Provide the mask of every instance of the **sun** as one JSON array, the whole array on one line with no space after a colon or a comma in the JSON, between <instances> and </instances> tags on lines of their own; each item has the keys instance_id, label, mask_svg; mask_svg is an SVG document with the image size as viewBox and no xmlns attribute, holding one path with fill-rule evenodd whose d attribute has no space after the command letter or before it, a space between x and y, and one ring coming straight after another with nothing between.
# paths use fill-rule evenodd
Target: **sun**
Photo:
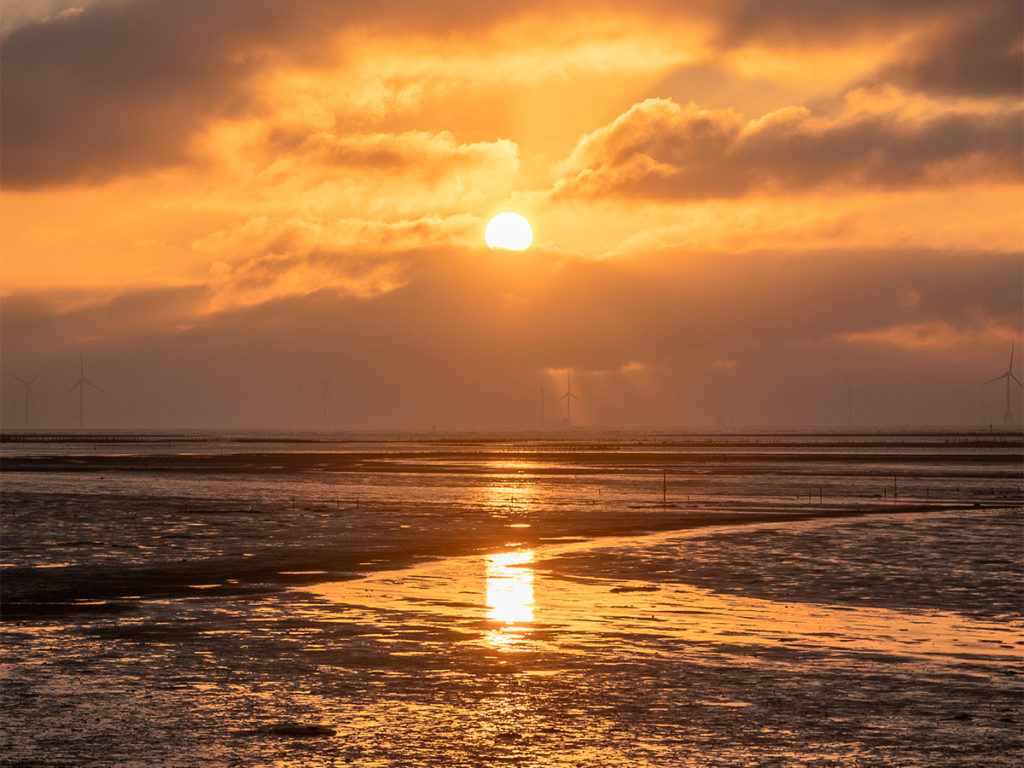
<instances>
[{"instance_id":1,"label":"sun","mask_svg":"<svg viewBox=\"0 0 1024 768\"><path fill-rule=\"evenodd\" d=\"M484 234L485 241L490 248L498 248L510 250L524 250L530 246L533 238L532 228L526 218L517 213L511 212L503 212L493 217L487 225Z\"/></svg>"}]
</instances>

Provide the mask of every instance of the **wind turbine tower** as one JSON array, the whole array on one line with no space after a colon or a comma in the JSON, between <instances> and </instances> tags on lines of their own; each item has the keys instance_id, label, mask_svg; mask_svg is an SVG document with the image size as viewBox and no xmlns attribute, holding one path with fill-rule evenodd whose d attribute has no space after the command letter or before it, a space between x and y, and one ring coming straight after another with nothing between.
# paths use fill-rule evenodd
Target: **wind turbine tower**
<instances>
[{"instance_id":1,"label":"wind turbine tower","mask_svg":"<svg viewBox=\"0 0 1024 768\"><path fill-rule=\"evenodd\" d=\"M853 389L845 376L842 376L847 392L847 424L852 426L854 424L853 411L853 394L863 394L864 391Z\"/></svg>"},{"instance_id":2,"label":"wind turbine tower","mask_svg":"<svg viewBox=\"0 0 1024 768\"><path fill-rule=\"evenodd\" d=\"M1014 354L1014 340L1011 340L1011 353L1007 370L1002 374L984 383L991 384L1003 379L1006 379L1006 398L1005 403L1006 411L1003 418L1003 425L1011 425L1015 424L1011 407L1011 380L1024 389L1024 384L1015 376L1012 370Z\"/></svg>"},{"instance_id":3,"label":"wind turbine tower","mask_svg":"<svg viewBox=\"0 0 1024 768\"><path fill-rule=\"evenodd\" d=\"M80 374L76 383L65 392L61 397L68 395L77 388L79 391L79 429L84 428L84 393L86 385L90 386L102 393L106 393L103 389L94 383L86 379L84 375L84 362L80 350Z\"/></svg>"},{"instance_id":4,"label":"wind turbine tower","mask_svg":"<svg viewBox=\"0 0 1024 768\"><path fill-rule=\"evenodd\" d=\"M311 421L311 409L309 401L309 393L312 391L308 377L301 376L293 371L292 375L295 381L296 388L294 397L289 401L289 405L295 407L296 411L296 423L299 429L305 429Z\"/></svg>"},{"instance_id":5,"label":"wind turbine tower","mask_svg":"<svg viewBox=\"0 0 1024 768\"><path fill-rule=\"evenodd\" d=\"M337 370L324 380L317 379L312 377L306 377L321 388L322 400L322 415L324 427L328 427L330 422L330 416L333 411L333 399L331 395L330 385L338 372Z\"/></svg>"},{"instance_id":6,"label":"wind turbine tower","mask_svg":"<svg viewBox=\"0 0 1024 768\"><path fill-rule=\"evenodd\" d=\"M8 377L19 382L24 386L25 392L25 426L26 430L30 427L31 419L32 392L31 386L44 371L41 370L34 376L27 380L21 378L5 372Z\"/></svg>"},{"instance_id":7,"label":"wind turbine tower","mask_svg":"<svg viewBox=\"0 0 1024 768\"><path fill-rule=\"evenodd\" d=\"M540 424L542 427L545 423L545 400L544 377L542 373L539 388L536 393L539 397L540 403Z\"/></svg>"},{"instance_id":8,"label":"wind turbine tower","mask_svg":"<svg viewBox=\"0 0 1024 768\"><path fill-rule=\"evenodd\" d=\"M571 426L571 403L574 399L580 403L584 402L580 398L573 393L571 389L571 372L567 372L567 392L559 398L557 402L565 400L566 404L566 424Z\"/></svg>"}]
</instances>

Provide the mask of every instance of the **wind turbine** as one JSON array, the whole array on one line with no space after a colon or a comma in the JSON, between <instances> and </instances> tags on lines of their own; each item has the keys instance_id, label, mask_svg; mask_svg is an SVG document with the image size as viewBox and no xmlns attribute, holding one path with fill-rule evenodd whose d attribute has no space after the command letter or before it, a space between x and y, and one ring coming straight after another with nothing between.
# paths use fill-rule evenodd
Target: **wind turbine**
<instances>
[{"instance_id":1,"label":"wind turbine","mask_svg":"<svg viewBox=\"0 0 1024 768\"><path fill-rule=\"evenodd\" d=\"M31 387L37 378L42 374L45 369L39 371L36 375L27 380L21 378L8 373L3 374L21 383L25 389L25 427L27 430L30 426L31 416L31 410L32 396Z\"/></svg>"},{"instance_id":2,"label":"wind turbine","mask_svg":"<svg viewBox=\"0 0 1024 768\"><path fill-rule=\"evenodd\" d=\"M540 412L540 424L542 427L545 423L545 398L544 377L542 373L539 389L537 390L528 397L535 395L539 396Z\"/></svg>"},{"instance_id":3,"label":"wind turbine","mask_svg":"<svg viewBox=\"0 0 1024 768\"><path fill-rule=\"evenodd\" d=\"M1006 379L1006 411L1003 418L1004 425L1013 425L1014 421L1011 406L1011 380L1024 389L1024 385L1012 372L1014 352L1014 340L1011 340L1011 352L1007 371L1000 375L984 383L991 384L1003 379Z\"/></svg>"},{"instance_id":4,"label":"wind turbine","mask_svg":"<svg viewBox=\"0 0 1024 768\"><path fill-rule=\"evenodd\" d=\"M307 388L306 384L300 376L293 371L292 375L297 386L296 393L293 398L289 400L289 406L294 405L296 409L297 423L298 428L301 429L305 427L307 419L306 394Z\"/></svg>"},{"instance_id":5,"label":"wind turbine","mask_svg":"<svg viewBox=\"0 0 1024 768\"><path fill-rule=\"evenodd\" d=\"M330 390L330 384L337 374L339 370L335 370L330 376L323 380L307 376L307 380L321 387L322 391L322 413L323 423L325 427L329 425L329 415L333 409L333 401Z\"/></svg>"},{"instance_id":6,"label":"wind turbine","mask_svg":"<svg viewBox=\"0 0 1024 768\"><path fill-rule=\"evenodd\" d=\"M77 388L79 391L79 429L84 428L84 393L86 385L90 386L99 391L105 393L103 389L94 383L84 378L84 363L80 349L80 374L76 383L60 396L63 397L71 393Z\"/></svg>"},{"instance_id":7,"label":"wind turbine","mask_svg":"<svg viewBox=\"0 0 1024 768\"><path fill-rule=\"evenodd\" d=\"M321 415L324 421L324 426L328 426L331 411L333 410L333 399L331 396L331 383L338 374L337 370L325 379L317 379L311 376L300 376L296 373L295 377L299 384L299 403L300 411L305 417L305 402L306 382L321 389L321 405L322 403Z\"/></svg>"},{"instance_id":8,"label":"wind turbine","mask_svg":"<svg viewBox=\"0 0 1024 768\"><path fill-rule=\"evenodd\" d=\"M854 421L853 416L853 394L863 394L862 390L853 389L845 376L842 376L847 392L847 403L848 417L847 421L848 425L853 425Z\"/></svg>"},{"instance_id":9,"label":"wind turbine","mask_svg":"<svg viewBox=\"0 0 1024 768\"><path fill-rule=\"evenodd\" d=\"M560 402L565 399L566 405L566 421L567 425L571 425L571 403L574 399L582 403L582 400L571 391L571 372L567 372L567 392L559 398L556 402Z\"/></svg>"}]
</instances>

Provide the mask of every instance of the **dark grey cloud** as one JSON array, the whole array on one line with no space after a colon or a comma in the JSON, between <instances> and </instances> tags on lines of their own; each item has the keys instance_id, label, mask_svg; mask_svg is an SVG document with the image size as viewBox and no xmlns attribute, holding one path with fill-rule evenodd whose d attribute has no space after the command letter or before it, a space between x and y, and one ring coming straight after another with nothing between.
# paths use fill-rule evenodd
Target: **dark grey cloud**
<instances>
[{"instance_id":1,"label":"dark grey cloud","mask_svg":"<svg viewBox=\"0 0 1024 768\"><path fill-rule=\"evenodd\" d=\"M817 47L824 41L847 41L864 36L876 38L889 32L911 28L951 14L960 14L966 4L957 0L848 0L844 2L819 2L815 0L777 0L767 3L756 0L727 0L709 4L710 12L719 18L720 43L729 47L755 42L772 43L794 47ZM976 7L990 11L998 8L1002 0L977 0Z\"/></svg>"},{"instance_id":2,"label":"dark grey cloud","mask_svg":"<svg viewBox=\"0 0 1024 768\"><path fill-rule=\"evenodd\" d=\"M1010 1L993 4L962 3L961 13L949 20L940 33L926 36L900 59L883 69L878 78L880 82L893 82L924 92L947 95L987 97L1002 96L1018 99L1024 96L1024 3Z\"/></svg>"},{"instance_id":3,"label":"dark grey cloud","mask_svg":"<svg viewBox=\"0 0 1024 768\"><path fill-rule=\"evenodd\" d=\"M800 109L783 110L750 124L729 110L701 110L693 105L683 107L668 99L651 99L636 105L612 123L582 139L569 159L560 166L559 195L625 195L666 199L694 199L738 196L753 191L807 191L830 186L889 188L948 185L981 179L1019 181L1024 151L1024 124L1020 110L991 114L948 114L927 118L909 118L894 114L870 114L830 121Z\"/></svg>"},{"instance_id":4,"label":"dark grey cloud","mask_svg":"<svg viewBox=\"0 0 1024 768\"><path fill-rule=\"evenodd\" d=\"M523 1L504 8L459 0L425 3L394 0L372 3L334 2L330 0L224 0L212 3L201 0L130 0L89 6L79 13L18 27L4 36L0 59L4 74L0 88L0 109L4 115L1 162L5 186L27 188L76 182L92 182L184 161L190 139L213 119L260 110L261 73L284 62L315 66L338 54L336 36L355 26L374 30L430 32L472 28L535 4Z\"/></svg>"},{"instance_id":5,"label":"dark grey cloud","mask_svg":"<svg viewBox=\"0 0 1024 768\"><path fill-rule=\"evenodd\" d=\"M791 418L845 417L844 403L816 390L822 380L841 386L841 373L885 402L918 402L922 421L941 422L944 398L957 387L969 387L976 406L980 383L1001 371L987 369L990 356L1004 365L1008 333L1019 332L1024 302L1024 265L1019 254L865 251L803 253L709 254L667 251L625 261L554 263L550 254L528 252L508 261L422 252L410 267L407 286L367 300L326 291L198 317L191 310L204 296L201 288L126 295L110 302L66 311L28 297L6 299L0 311L4 368L17 375L48 369L37 393L40 419L49 408L51 425L75 423L74 405L58 397L77 377L78 349L84 350L88 375L109 393L95 399L96 416L115 426L148 425L159 411L162 426L294 426L295 374L325 378L336 370L337 427L428 427L440 418L442 398L450 426L531 425L536 409L527 399L543 369L573 368L592 423L638 423L646 395L632 387L638 377L649 384L647 395L662 388L664 408L682 423L714 423L722 391L732 385L754 423L784 423ZM902 326L963 336L919 351L885 342L885 331ZM18 424L17 389L7 388L3 413L6 424ZM878 343L851 343L843 338L880 334ZM552 375L546 385L554 392L565 383ZM631 363L643 366L641 375L622 370ZM714 364L734 360L734 369Z\"/></svg>"},{"instance_id":6,"label":"dark grey cloud","mask_svg":"<svg viewBox=\"0 0 1024 768\"><path fill-rule=\"evenodd\" d=\"M571 0L533 0L496 4L452 0L352 3L327 0L219 0L128 0L90 5L80 13L11 29L0 47L0 109L4 115L0 148L4 185L25 188L100 180L185 161L189 140L211 120L240 113L259 112L260 73L281 62L315 64L338 47L325 45L330 37L354 25L393 32L463 33L532 10L552 14L579 9ZM984 94L1018 92L1021 73L1019 3L988 0L968 3L945 0L853 0L836 4L810 0L733 0L729 2L643 0L629 11L708 21L719 30L719 44L727 48L748 42L815 47L852 36L875 37L941 24L942 35L920 35L914 48L882 74L921 89ZM607 3L606 7L622 12L621 4Z\"/></svg>"},{"instance_id":7,"label":"dark grey cloud","mask_svg":"<svg viewBox=\"0 0 1024 768\"><path fill-rule=\"evenodd\" d=\"M229 0L212 4L195 0L149 0L93 6L76 15L21 27L5 36L0 54L3 122L2 153L4 183L9 186L28 187L75 181L94 181L182 160L192 134L212 117L232 114L250 106L252 77L268 64L281 58L313 57L325 35L350 6L317 0L281 4L272 0Z\"/></svg>"},{"instance_id":8,"label":"dark grey cloud","mask_svg":"<svg viewBox=\"0 0 1024 768\"><path fill-rule=\"evenodd\" d=\"M816 0L779 0L772 2L741 0L722 3L711 12L718 16L719 44L726 49L750 43L777 45L798 50L869 40L884 42L906 36L910 42L879 73L874 83L894 83L913 90L944 95L999 96L1018 98L1024 95L1024 4L1011 0L849 0L845 2L820 2Z\"/></svg>"}]
</instances>

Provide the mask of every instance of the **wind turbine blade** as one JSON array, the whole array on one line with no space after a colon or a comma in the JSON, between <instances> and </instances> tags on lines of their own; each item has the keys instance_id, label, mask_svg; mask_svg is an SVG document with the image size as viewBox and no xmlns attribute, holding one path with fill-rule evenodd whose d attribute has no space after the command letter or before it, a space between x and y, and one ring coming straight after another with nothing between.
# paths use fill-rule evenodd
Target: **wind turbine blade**
<instances>
[{"instance_id":1,"label":"wind turbine blade","mask_svg":"<svg viewBox=\"0 0 1024 768\"><path fill-rule=\"evenodd\" d=\"M1009 375L1012 379L1016 383L1024 389L1024 385L1014 374L1010 373L1009 372Z\"/></svg>"},{"instance_id":2,"label":"wind turbine blade","mask_svg":"<svg viewBox=\"0 0 1024 768\"><path fill-rule=\"evenodd\" d=\"M572 397L574 399L582 403L582 399L573 393L567 393L567 395Z\"/></svg>"},{"instance_id":3,"label":"wind turbine blade","mask_svg":"<svg viewBox=\"0 0 1024 768\"><path fill-rule=\"evenodd\" d=\"M84 380L84 378L82 383L86 384L103 393L106 394L105 390L90 381Z\"/></svg>"},{"instance_id":4,"label":"wind turbine blade","mask_svg":"<svg viewBox=\"0 0 1024 768\"><path fill-rule=\"evenodd\" d=\"M1005 373L992 379L988 381L984 382L984 385L990 384L1001 380L1012 374Z\"/></svg>"},{"instance_id":5,"label":"wind turbine blade","mask_svg":"<svg viewBox=\"0 0 1024 768\"><path fill-rule=\"evenodd\" d=\"M4 372L4 376L5 375L26 385L30 385L31 381L27 381L17 376ZM34 379L36 377L33 377L33 381Z\"/></svg>"},{"instance_id":6,"label":"wind turbine blade","mask_svg":"<svg viewBox=\"0 0 1024 768\"><path fill-rule=\"evenodd\" d=\"M1014 354L1015 339L1011 339L1011 352L1008 369L1008 372L1012 371Z\"/></svg>"},{"instance_id":7,"label":"wind turbine blade","mask_svg":"<svg viewBox=\"0 0 1024 768\"><path fill-rule=\"evenodd\" d=\"M68 390L63 393L60 397L66 396L72 392L77 388L81 386L81 382L77 382L68 389Z\"/></svg>"},{"instance_id":8,"label":"wind turbine blade","mask_svg":"<svg viewBox=\"0 0 1024 768\"><path fill-rule=\"evenodd\" d=\"M556 399L556 402L560 402L570 397L570 393L567 392L560 397Z\"/></svg>"}]
</instances>

